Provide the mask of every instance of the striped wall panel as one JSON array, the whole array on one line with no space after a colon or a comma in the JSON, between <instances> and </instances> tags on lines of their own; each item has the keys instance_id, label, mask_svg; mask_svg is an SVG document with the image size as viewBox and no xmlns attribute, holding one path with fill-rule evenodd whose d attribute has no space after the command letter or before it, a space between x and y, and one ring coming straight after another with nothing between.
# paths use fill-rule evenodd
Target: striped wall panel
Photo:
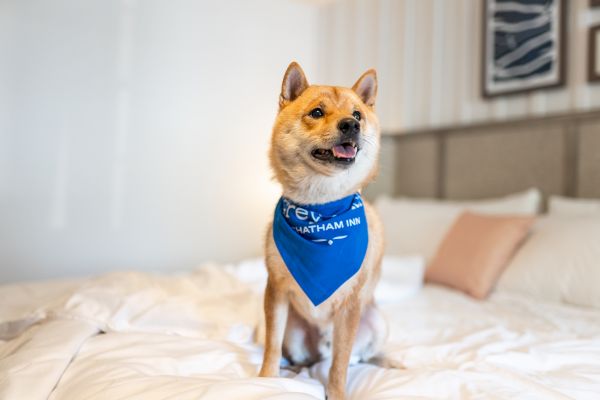
<instances>
[{"instance_id":1,"label":"striped wall panel","mask_svg":"<svg viewBox=\"0 0 600 400\"><path fill-rule=\"evenodd\" d=\"M341 0L323 6L321 51L320 74L323 81L343 85L350 85L362 71L372 66L378 68L381 86L378 106L383 129L388 132L400 132L433 127L545 115L573 111L583 111L600 107L600 85L590 85L586 82L587 44L587 28L600 20L600 10L590 10L588 0L568 0L567 86L561 89L537 91L525 94L484 100L480 95L482 1L478 0Z\"/></svg>"}]
</instances>

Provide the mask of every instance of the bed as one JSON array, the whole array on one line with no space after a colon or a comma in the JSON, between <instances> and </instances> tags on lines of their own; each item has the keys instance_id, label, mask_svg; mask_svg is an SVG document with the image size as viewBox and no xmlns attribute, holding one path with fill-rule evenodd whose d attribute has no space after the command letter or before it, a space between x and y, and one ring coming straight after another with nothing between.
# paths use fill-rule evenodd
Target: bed
<instances>
[{"instance_id":1,"label":"bed","mask_svg":"<svg viewBox=\"0 0 600 400\"><path fill-rule=\"evenodd\" d=\"M261 320L261 291L265 281L264 267L259 259L235 265L206 265L188 274L162 276L131 272L114 273L92 279L3 286L0 290L2 300L0 356L0 399L295 399L324 399L323 384L328 366L326 361L298 372L283 368L281 378L256 378L262 357L262 347L257 337ZM387 369L367 364L352 365L349 370L349 398L364 400L410 398L472 398L593 399L600 393L600 310L535 301L525 296L495 293L485 302L474 300L459 292L439 286L420 287L418 261L411 259L387 259L384 264L384 283L376 294L390 323L390 334L386 355L405 368Z\"/></svg>"},{"instance_id":2,"label":"bed","mask_svg":"<svg viewBox=\"0 0 600 400\"><path fill-rule=\"evenodd\" d=\"M384 258L382 279L375 295L391 326L384 355L401 368L385 368L365 363L350 366L347 391L350 399L597 399L600 395L600 313L599 276L600 210L593 216L547 217L515 258L518 266L509 269L489 298L481 302L448 287L422 283L424 267L444 233L441 226L450 224L462 208L472 207L488 212L531 211L531 201L541 201L545 208L553 208L547 196L600 197L599 116L598 112L529 121L502 123L384 138L382 178L371 188L371 197L379 193L444 199L443 204L430 200L415 204L409 199L382 199L378 205L388 229L388 255ZM266 275L262 260L249 260L233 265L208 264L188 273L157 275L126 271L85 279L16 284L0 286L0 399L299 399L323 399L328 361L300 370L284 367L280 378L256 378L262 359L262 296ZM542 189L483 204L450 202L457 200L497 196L534 187ZM585 240L557 241L553 233L567 231L584 236ZM580 205L553 200L565 210L581 210ZM558 255L543 258L550 247Z\"/></svg>"}]
</instances>

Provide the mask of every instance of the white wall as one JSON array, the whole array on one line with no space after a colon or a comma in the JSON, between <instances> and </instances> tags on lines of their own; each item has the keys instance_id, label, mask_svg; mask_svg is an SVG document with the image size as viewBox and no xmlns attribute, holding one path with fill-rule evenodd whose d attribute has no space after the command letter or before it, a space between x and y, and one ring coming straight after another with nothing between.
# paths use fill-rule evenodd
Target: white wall
<instances>
[{"instance_id":1,"label":"white wall","mask_svg":"<svg viewBox=\"0 0 600 400\"><path fill-rule=\"evenodd\" d=\"M600 23L600 9L589 9L589 0L569 0L569 27L567 47L567 85L564 89L540 91L529 94L485 100L480 97L481 33L482 0L341 0L327 6L321 16L321 23L327 33L321 42L321 54L330 57L323 74L326 80L343 84L368 67L375 66L379 70L380 90L378 104L382 127L389 132L407 131L412 129L532 116L537 116L577 110L586 110L600 107L600 84L587 84L587 30L593 23Z\"/></svg>"},{"instance_id":2,"label":"white wall","mask_svg":"<svg viewBox=\"0 0 600 400\"><path fill-rule=\"evenodd\" d=\"M231 261L260 254L264 229L280 190L270 179L266 154L283 71L291 59L299 60L309 75L316 76L318 7L292 0L169 0L5 0L0 5L0 282L97 273L115 269L173 270L193 267L207 260Z\"/></svg>"}]
</instances>

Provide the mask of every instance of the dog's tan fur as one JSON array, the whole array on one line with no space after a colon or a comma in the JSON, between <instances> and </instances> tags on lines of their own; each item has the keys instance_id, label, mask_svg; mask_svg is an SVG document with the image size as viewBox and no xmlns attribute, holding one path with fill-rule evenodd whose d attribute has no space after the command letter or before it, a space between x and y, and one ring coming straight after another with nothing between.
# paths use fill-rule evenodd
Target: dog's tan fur
<instances>
[{"instance_id":1,"label":"dog's tan fur","mask_svg":"<svg viewBox=\"0 0 600 400\"><path fill-rule=\"evenodd\" d=\"M362 189L376 175L380 136L379 124L374 108L377 86L376 73L372 69L362 75L352 88L309 85L299 64L291 63L283 79L279 113L274 126L270 152L270 160L277 180L281 183L284 196L299 204L319 204L339 199ZM381 222L371 206L365 202L369 239L367 252L360 270L328 299L317 307L312 304L287 269L275 245L272 235L272 226L269 226L266 238L266 263L269 274L264 303L266 323L265 353L260 377L278 376L282 349L293 364L307 365L332 356L326 394L330 400L343 399L348 365L353 355L365 361L376 355L387 334L385 322L374 304L373 293L380 274L380 265L383 252L383 235ZM315 148L330 148L339 138L337 124L341 119L351 117L354 110L362 113L359 151L352 166L343 167L313 159L310 151ZM321 107L325 112L325 117L314 119L308 114L316 107Z\"/></svg>"}]
</instances>

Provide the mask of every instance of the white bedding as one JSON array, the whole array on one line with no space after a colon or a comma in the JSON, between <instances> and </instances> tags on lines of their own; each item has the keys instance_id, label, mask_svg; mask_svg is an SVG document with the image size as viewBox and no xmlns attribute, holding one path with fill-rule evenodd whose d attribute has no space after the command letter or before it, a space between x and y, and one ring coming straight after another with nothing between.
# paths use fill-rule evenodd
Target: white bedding
<instances>
[{"instance_id":1,"label":"white bedding","mask_svg":"<svg viewBox=\"0 0 600 400\"><path fill-rule=\"evenodd\" d=\"M282 378L256 378L262 356L262 348L254 339L262 317L260 293L265 276L262 264L257 261L234 266L206 266L190 274L174 276L159 276L128 272L111 274L90 280L4 286L0 291L0 399L299 399L322 399L327 361L296 374L284 369ZM407 369L385 369L369 365L350 366L348 387L351 399L507 399L597 399L600 392L600 310L570 307L546 303L542 304L517 295L495 294L488 301L479 302L445 288L429 286L415 294L406 286L407 276L385 270L385 282L378 296L385 302L382 306L391 323L391 335L386 351L388 356L403 363Z\"/></svg>"}]
</instances>

